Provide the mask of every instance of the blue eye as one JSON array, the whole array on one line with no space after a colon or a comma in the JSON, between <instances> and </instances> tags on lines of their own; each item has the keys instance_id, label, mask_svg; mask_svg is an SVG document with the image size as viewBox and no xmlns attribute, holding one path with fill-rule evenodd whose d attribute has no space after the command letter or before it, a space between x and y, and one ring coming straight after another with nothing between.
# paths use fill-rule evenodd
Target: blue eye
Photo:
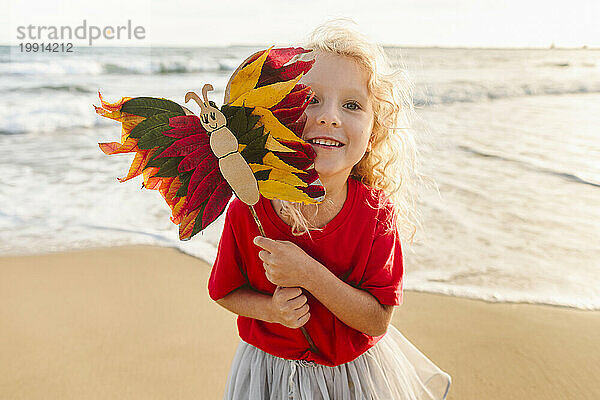
<instances>
[{"instance_id":1,"label":"blue eye","mask_svg":"<svg viewBox=\"0 0 600 400\"><path fill-rule=\"evenodd\" d=\"M350 110L359 110L361 109L360 105L356 102L355 101L351 101L344 104L344 107Z\"/></svg>"}]
</instances>

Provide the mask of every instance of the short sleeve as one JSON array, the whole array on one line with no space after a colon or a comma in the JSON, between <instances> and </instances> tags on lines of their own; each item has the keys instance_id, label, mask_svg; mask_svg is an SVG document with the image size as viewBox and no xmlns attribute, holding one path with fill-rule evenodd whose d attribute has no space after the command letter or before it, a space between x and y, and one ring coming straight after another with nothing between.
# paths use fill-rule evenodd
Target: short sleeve
<instances>
[{"instance_id":1,"label":"short sleeve","mask_svg":"<svg viewBox=\"0 0 600 400\"><path fill-rule=\"evenodd\" d=\"M208 286L209 296L214 300L220 299L232 291L246 284L247 280L243 272L244 267L242 262L238 245L234 234L231 211L232 207L230 206L227 211L223 230L218 247L216 259L211 271Z\"/></svg>"},{"instance_id":2,"label":"short sleeve","mask_svg":"<svg viewBox=\"0 0 600 400\"><path fill-rule=\"evenodd\" d=\"M381 304L388 305L400 305L402 301L403 261L401 246L398 233L396 229L391 232L384 232L384 229L378 224L368 261L359 288L366 290L375 297L376 297Z\"/></svg>"}]
</instances>

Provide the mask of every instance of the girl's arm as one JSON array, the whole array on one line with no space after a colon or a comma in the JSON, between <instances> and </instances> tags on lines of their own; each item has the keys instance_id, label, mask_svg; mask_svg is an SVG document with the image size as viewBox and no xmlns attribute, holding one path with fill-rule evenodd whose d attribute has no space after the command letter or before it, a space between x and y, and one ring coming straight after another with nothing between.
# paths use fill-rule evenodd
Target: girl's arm
<instances>
[{"instance_id":1,"label":"girl's arm","mask_svg":"<svg viewBox=\"0 0 600 400\"><path fill-rule=\"evenodd\" d=\"M313 295L339 319L347 325L370 336L380 336L386 332L393 313L394 306L380 304L376 298L366 291L352 287L337 277L323 265L314 260L307 272L305 285L302 286Z\"/></svg>"},{"instance_id":2,"label":"girl's arm","mask_svg":"<svg viewBox=\"0 0 600 400\"><path fill-rule=\"evenodd\" d=\"M302 290L297 287L284 288L278 287L272 296L260 293L250 288L242 287L231 292L222 298L215 300L218 304L236 314L273 323L279 323L290 328L298 328L304 325L310 317L309 308L306 296L302 294Z\"/></svg>"},{"instance_id":3,"label":"girl's arm","mask_svg":"<svg viewBox=\"0 0 600 400\"><path fill-rule=\"evenodd\" d=\"M366 291L352 287L338 278L323 265L311 257L296 245L286 241L277 241L262 237L256 237L254 243L264 249L259 252L259 256L264 263L267 278L274 284L282 286L297 286L305 288L338 318L347 325L370 336L380 336L386 332L393 313L393 306L380 304L376 298Z\"/></svg>"}]
</instances>

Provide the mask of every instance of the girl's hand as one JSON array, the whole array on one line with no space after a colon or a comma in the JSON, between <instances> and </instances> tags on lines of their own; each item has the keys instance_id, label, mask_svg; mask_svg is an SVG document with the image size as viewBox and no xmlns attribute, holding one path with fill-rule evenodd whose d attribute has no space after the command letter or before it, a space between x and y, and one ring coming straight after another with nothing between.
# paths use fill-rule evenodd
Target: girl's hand
<instances>
[{"instance_id":1,"label":"girl's hand","mask_svg":"<svg viewBox=\"0 0 600 400\"><path fill-rule=\"evenodd\" d=\"M302 290L297 287L277 287L272 297L273 315L275 322L279 323L289 328L298 328L304 325L310 318L309 308L306 296L302 294Z\"/></svg>"},{"instance_id":2,"label":"girl's hand","mask_svg":"<svg viewBox=\"0 0 600 400\"><path fill-rule=\"evenodd\" d=\"M259 252L258 256L263 262L267 279L276 285L287 287L304 287L311 273L310 269L314 265L316 261L295 244L287 241L278 241L260 236L254 237L254 243L263 249Z\"/></svg>"}]
</instances>

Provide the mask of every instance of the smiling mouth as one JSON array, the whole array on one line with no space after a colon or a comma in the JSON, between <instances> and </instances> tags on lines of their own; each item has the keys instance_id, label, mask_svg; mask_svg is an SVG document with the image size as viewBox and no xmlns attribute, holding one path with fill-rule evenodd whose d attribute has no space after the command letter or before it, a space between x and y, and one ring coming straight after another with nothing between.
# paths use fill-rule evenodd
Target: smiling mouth
<instances>
[{"instance_id":1,"label":"smiling mouth","mask_svg":"<svg viewBox=\"0 0 600 400\"><path fill-rule=\"evenodd\" d=\"M345 145L342 143L334 140L328 139L322 139L319 138L315 139L311 139L307 140L307 142L313 145L317 145L320 147L335 148L342 147Z\"/></svg>"}]
</instances>

